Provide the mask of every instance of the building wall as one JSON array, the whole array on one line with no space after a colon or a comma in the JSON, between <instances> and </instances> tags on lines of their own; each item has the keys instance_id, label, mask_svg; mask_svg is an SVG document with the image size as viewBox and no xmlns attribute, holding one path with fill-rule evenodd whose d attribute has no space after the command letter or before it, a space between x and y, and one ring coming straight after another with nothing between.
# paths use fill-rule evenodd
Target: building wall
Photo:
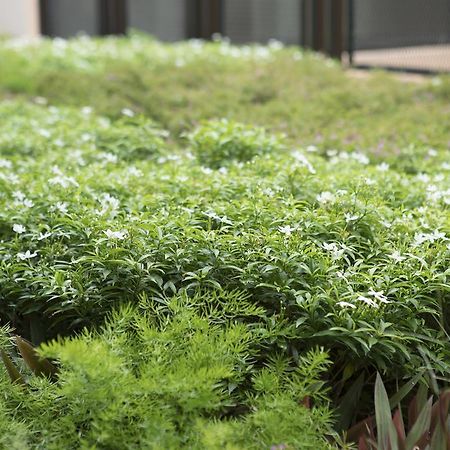
<instances>
[{"instance_id":1,"label":"building wall","mask_svg":"<svg viewBox=\"0 0 450 450\"><path fill-rule=\"evenodd\" d=\"M38 0L0 0L0 35L25 36L35 36L39 34L39 15Z\"/></svg>"}]
</instances>

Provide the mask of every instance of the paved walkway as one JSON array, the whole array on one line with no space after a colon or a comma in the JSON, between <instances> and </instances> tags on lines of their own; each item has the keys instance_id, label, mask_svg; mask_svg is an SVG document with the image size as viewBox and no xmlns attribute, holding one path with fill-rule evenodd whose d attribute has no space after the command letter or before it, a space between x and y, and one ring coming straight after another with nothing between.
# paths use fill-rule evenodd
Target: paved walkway
<instances>
[{"instance_id":1,"label":"paved walkway","mask_svg":"<svg viewBox=\"0 0 450 450\"><path fill-rule=\"evenodd\" d=\"M450 72L450 45L437 45L433 46L407 47L402 48L373 50L362 50L354 52L354 65L365 65L382 67L403 68L407 68L419 70L429 70L441 72Z\"/></svg>"}]
</instances>

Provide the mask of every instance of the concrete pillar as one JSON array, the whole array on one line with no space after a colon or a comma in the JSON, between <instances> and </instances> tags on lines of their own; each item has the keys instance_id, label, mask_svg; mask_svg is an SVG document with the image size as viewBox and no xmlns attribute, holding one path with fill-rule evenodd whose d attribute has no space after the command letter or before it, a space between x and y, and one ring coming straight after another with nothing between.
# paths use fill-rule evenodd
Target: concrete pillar
<instances>
[{"instance_id":1,"label":"concrete pillar","mask_svg":"<svg viewBox=\"0 0 450 450\"><path fill-rule=\"evenodd\" d=\"M37 36L40 32L39 7L38 0L0 0L0 35L19 36L23 36L32 37Z\"/></svg>"}]
</instances>

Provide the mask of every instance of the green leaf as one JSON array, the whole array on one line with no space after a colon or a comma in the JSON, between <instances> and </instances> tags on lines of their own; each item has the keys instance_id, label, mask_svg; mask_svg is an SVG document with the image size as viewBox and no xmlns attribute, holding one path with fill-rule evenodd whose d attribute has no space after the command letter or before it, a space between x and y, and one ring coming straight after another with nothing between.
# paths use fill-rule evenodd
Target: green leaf
<instances>
[{"instance_id":1,"label":"green leaf","mask_svg":"<svg viewBox=\"0 0 450 450\"><path fill-rule=\"evenodd\" d=\"M28 342L24 339L16 335L15 340L18 348L25 362L35 375L39 376L43 376L47 377L51 379L55 379L57 373L57 369L49 360L38 355L36 349Z\"/></svg>"},{"instance_id":2,"label":"green leaf","mask_svg":"<svg viewBox=\"0 0 450 450\"><path fill-rule=\"evenodd\" d=\"M12 382L26 387L26 383L24 379L12 361L3 349L1 350L0 351L1 357L2 359L8 374Z\"/></svg>"},{"instance_id":3,"label":"green leaf","mask_svg":"<svg viewBox=\"0 0 450 450\"><path fill-rule=\"evenodd\" d=\"M377 445L379 450L389 449L394 450L398 450L397 435L395 428L392 421L391 410L388 397L380 375L378 372L375 385L375 413L377 429Z\"/></svg>"}]
</instances>

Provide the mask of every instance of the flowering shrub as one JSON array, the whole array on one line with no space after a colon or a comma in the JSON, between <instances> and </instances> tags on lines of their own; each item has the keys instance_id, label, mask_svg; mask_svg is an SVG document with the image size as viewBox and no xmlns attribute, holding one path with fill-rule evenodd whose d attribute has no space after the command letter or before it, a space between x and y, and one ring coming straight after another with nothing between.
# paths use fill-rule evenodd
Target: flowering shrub
<instances>
[{"instance_id":1,"label":"flowering shrub","mask_svg":"<svg viewBox=\"0 0 450 450\"><path fill-rule=\"evenodd\" d=\"M326 372L334 402L363 373L371 383L379 370L387 385L431 366L439 378L450 370L449 357L450 169L444 120L448 105L441 100L447 91L418 87L395 88L391 82L368 84L359 95L330 62L292 49L245 47L238 49L225 43L207 45L196 41L169 47L133 36L130 40L26 42L8 41L0 46L0 54L11 62L0 66L0 90L48 95L52 98L10 99L0 104L0 318L36 344L58 336L100 327L115 308L145 301L149 312L168 321L177 310L194 311L212 326L230 327L239 324L251 333L245 378L228 388L239 397L232 418L253 411L243 429L252 434L262 420L275 423L277 404L290 408L299 396L258 397L257 387L266 394L278 379L272 371L292 372L307 351L323 346L333 363ZM224 84L216 83L209 99L197 77L210 69L230 75L241 69L249 78L223 93ZM102 353L127 381L139 363L139 351L117 362L114 335L121 336L119 326ZM208 446L219 429L225 443L235 429L232 422L204 426ZM281 75L303 74L306 87L296 79L274 91L272 70L280 65ZM254 445L279 447L292 442L273 433ZM227 114L234 106L241 120L198 120ZM218 409L209 409L210 417L228 413L224 406L230 398L220 397ZM403 118L392 138L384 135L396 116ZM63 343L53 355L70 366ZM271 132L272 128L293 131L285 139ZM299 101L312 91L320 103ZM179 429L173 418L165 422L168 430ZM430 121L417 136L418 121ZM77 338L81 349L93 337ZM92 94L92 106L86 105L85 89ZM2 406L7 411L15 411L19 402ZM97 370L98 360L89 359L90 370ZM47 92L46 75L56 81ZM166 82L182 90L162 89ZM100 430L104 418L99 416L94 420ZM369 122L360 111L361 107L372 117ZM139 396L140 382L130 396ZM22 430L22 417L13 425ZM74 89L68 102L66 87ZM214 385L226 376L208 380ZM243 374L241 366L229 370ZM65 82L75 75L77 83ZM138 95L130 86L139 86Z\"/></svg>"}]
</instances>

